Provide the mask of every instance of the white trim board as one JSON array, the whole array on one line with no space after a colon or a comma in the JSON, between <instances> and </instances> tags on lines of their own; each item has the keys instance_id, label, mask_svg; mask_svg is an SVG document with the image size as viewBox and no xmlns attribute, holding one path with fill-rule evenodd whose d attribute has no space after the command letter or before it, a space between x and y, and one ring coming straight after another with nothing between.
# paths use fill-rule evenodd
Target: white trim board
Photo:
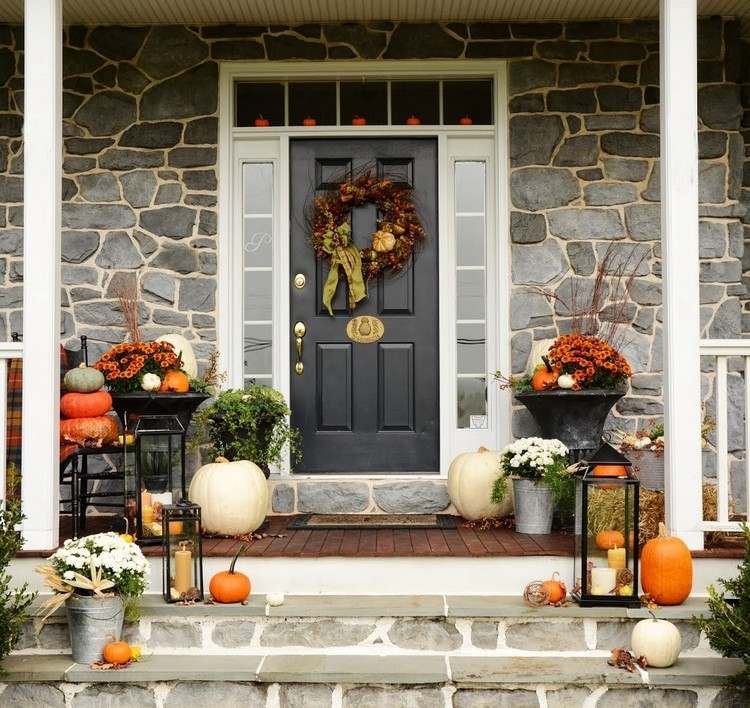
<instances>
[{"instance_id":1,"label":"white trim board","mask_svg":"<svg viewBox=\"0 0 750 708\"><path fill-rule=\"evenodd\" d=\"M288 344L291 330L289 300L289 140L298 137L436 137L438 146L438 226L440 313L440 476L446 476L449 463L458 453L484 446L496 449L510 440L511 398L493 384L489 372L510 370L509 290L510 272L508 217L507 98L505 62L460 60L412 62L394 61L362 62L337 62L225 63L220 68L218 265L217 338L223 367L229 374L228 385L235 388L243 386L242 335L242 306L238 264L241 258L241 231L237 222L241 192L240 174L242 162L271 162L274 166L274 188L273 323L273 385L289 398L291 367ZM493 79L495 126L339 126L248 128L233 128L234 86L238 80L342 79L343 77L418 78L485 77ZM486 335L487 341L488 429L456 429L456 283L452 164L460 159L481 159L487 162L487 242Z\"/></svg>"}]
</instances>

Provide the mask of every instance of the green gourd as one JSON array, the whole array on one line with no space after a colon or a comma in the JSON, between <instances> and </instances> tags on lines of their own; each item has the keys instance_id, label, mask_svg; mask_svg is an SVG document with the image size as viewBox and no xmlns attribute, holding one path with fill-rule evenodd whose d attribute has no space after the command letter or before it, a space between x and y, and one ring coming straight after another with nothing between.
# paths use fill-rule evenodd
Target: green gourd
<instances>
[{"instance_id":1,"label":"green gourd","mask_svg":"<svg viewBox=\"0 0 750 708\"><path fill-rule=\"evenodd\" d=\"M66 390L73 392L84 393L89 393L97 391L103 387L105 383L104 375L97 369L82 364L77 368L72 369L65 374L63 383Z\"/></svg>"}]
</instances>

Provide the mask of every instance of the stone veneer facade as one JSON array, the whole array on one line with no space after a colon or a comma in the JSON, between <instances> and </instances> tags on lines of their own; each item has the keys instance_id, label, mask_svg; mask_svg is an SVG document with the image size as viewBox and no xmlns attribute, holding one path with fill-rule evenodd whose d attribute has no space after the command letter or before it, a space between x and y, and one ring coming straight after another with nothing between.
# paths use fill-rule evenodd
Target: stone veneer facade
<instances>
[{"instance_id":1,"label":"stone veneer facade","mask_svg":"<svg viewBox=\"0 0 750 708\"><path fill-rule=\"evenodd\" d=\"M513 372L522 371L534 340L557 336L571 325L563 309L529 290L539 285L563 295L590 288L597 262L612 244L618 257L643 258L633 290L632 323L626 352L636 373L631 394L617 406L615 426L634 430L661 416L661 268L659 234L659 146L658 25L655 21L597 22L398 24L385 21L363 24L256 26L67 27L64 42L63 287L62 338L69 343L82 334L88 335L94 357L126 335L115 295L122 283L137 282L142 294L142 336L152 337L168 331L185 331L203 362L215 345L218 62L232 60L490 58L509 59L512 282L511 324ZM750 238L750 216L742 216L750 202L750 45L740 41L738 21L716 17L699 20L699 74L702 331L708 337L736 337L750 329L750 306L742 276L750 277L750 262L744 257L744 241ZM19 27L0 27L0 338L21 330L23 193L22 186L23 33ZM740 374L731 372L730 405L737 406L742 398ZM533 429L522 410L513 417L516 435ZM744 450L740 423L730 431L730 449ZM712 384L707 370L706 396Z\"/></svg>"}]
</instances>

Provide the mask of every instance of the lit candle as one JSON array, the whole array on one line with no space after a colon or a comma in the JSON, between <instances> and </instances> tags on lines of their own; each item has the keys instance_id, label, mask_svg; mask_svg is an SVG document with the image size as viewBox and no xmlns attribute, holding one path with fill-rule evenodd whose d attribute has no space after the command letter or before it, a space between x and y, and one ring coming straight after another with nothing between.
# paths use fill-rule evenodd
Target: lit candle
<instances>
[{"instance_id":1,"label":"lit candle","mask_svg":"<svg viewBox=\"0 0 750 708\"><path fill-rule=\"evenodd\" d=\"M174 576L174 589L181 594L185 593L193 586L192 579L192 554L189 548L189 542L183 541L179 543L179 550L175 551L174 558L175 571Z\"/></svg>"},{"instance_id":2,"label":"lit candle","mask_svg":"<svg viewBox=\"0 0 750 708\"><path fill-rule=\"evenodd\" d=\"M624 547L620 548L615 546L607 552L608 558L608 568L618 570L626 568L626 551Z\"/></svg>"},{"instance_id":3,"label":"lit candle","mask_svg":"<svg viewBox=\"0 0 750 708\"><path fill-rule=\"evenodd\" d=\"M153 502L152 494L145 489L141 493L141 507L142 509L146 507L151 507Z\"/></svg>"},{"instance_id":4,"label":"lit candle","mask_svg":"<svg viewBox=\"0 0 750 708\"><path fill-rule=\"evenodd\" d=\"M592 594L598 594L604 595L608 594L614 590L616 583L616 577L617 571L613 568L601 568L595 567L591 569L591 580ZM592 591L596 588L596 593Z\"/></svg>"}]
</instances>

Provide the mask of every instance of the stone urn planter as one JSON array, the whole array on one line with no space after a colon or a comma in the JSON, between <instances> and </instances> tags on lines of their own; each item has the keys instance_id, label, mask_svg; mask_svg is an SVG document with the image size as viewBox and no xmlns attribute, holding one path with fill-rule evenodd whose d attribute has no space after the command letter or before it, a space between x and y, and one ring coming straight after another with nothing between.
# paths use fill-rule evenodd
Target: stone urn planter
<instances>
[{"instance_id":1,"label":"stone urn planter","mask_svg":"<svg viewBox=\"0 0 750 708\"><path fill-rule=\"evenodd\" d=\"M571 450L594 450L600 446L605 422L610 411L616 402L626 394L623 390L588 389L577 391L555 389L557 390L521 392L515 394L515 399L526 407L540 428L542 437L546 439L558 439Z\"/></svg>"},{"instance_id":2,"label":"stone urn planter","mask_svg":"<svg viewBox=\"0 0 750 708\"><path fill-rule=\"evenodd\" d=\"M625 454L630 459L633 464L633 470L640 481L642 487L652 490L664 491L664 454L663 450L657 451L646 449L642 450L628 450Z\"/></svg>"},{"instance_id":3,"label":"stone urn planter","mask_svg":"<svg viewBox=\"0 0 750 708\"><path fill-rule=\"evenodd\" d=\"M519 533L532 534L549 534L551 530L555 504L552 492L545 484L528 479L513 478L513 501L515 512L515 531Z\"/></svg>"},{"instance_id":4,"label":"stone urn planter","mask_svg":"<svg viewBox=\"0 0 750 708\"><path fill-rule=\"evenodd\" d=\"M102 652L105 644L121 639L124 617L124 609L122 600L118 594L99 597L74 594L65 600L73 661L77 663L88 664L102 660Z\"/></svg>"},{"instance_id":5,"label":"stone urn planter","mask_svg":"<svg viewBox=\"0 0 750 708\"><path fill-rule=\"evenodd\" d=\"M152 415L176 415L186 431L193 415L198 407L211 396L197 392L178 393L164 392L145 392L137 391L124 393L112 392L113 408L126 429L128 420L131 416Z\"/></svg>"}]
</instances>

